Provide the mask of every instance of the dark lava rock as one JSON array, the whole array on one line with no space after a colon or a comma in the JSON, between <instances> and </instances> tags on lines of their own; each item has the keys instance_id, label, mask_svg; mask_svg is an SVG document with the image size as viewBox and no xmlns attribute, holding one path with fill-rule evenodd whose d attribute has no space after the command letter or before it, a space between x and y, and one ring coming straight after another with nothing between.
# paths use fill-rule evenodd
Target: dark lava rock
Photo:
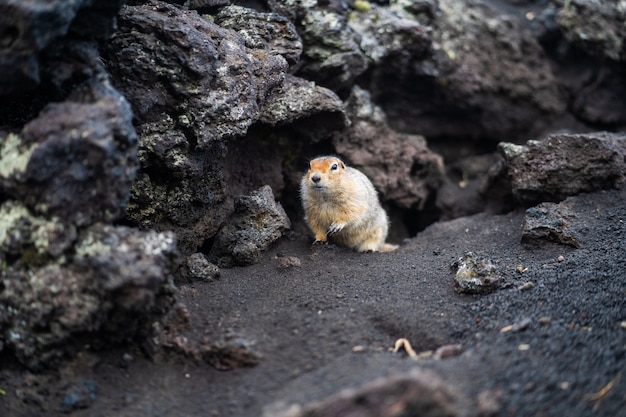
<instances>
[{"instance_id":1,"label":"dark lava rock","mask_svg":"<svg viewBox=\"0 0 626 417\"><path fill-rule=\"evenodd\" d=\"M380 378L355 389L346 389L321 401L304 405L298 405L274 404L266 408L263 416L296 417L322 417L326 416L347 417L387 417L400 416L453 417L467 415L467 410L462 411L459 406L459 395L437 375L433 372L414 368L409 373L393 375L385 378Z\"/></svg>"},{"instance_id":2,"label":"dark lava rock","mask_svg":"<svg viewBox=\"0 0 626 417\"><path fill-rule=\"evenodd\" d=\"M500 151L504 157L514 196L525 202L557 201L572 195L615 187L623 182L625 169L624 158L624 146L626 135L600 132L589 134L554 134L541 141L528 141L526 146L504 143L499 144Z\"/></svg>"},{"instance_id":3,"label":"dark lava rock","mask_svg":"<svg viewBox=\"0 0 626 417\"><path fill-rule=\"evenodd\" d=\"M289 0L269 0L268 4L271 10L290 19L294 24L305 46L301 60L301 66L297 74L334 90L345 88L350 88L355 79L367 69L367 59L356 40L357 36L348 23L349 6L344 0L333 0L323 3L294 2Z\"/></svg>"},{"instance_id":4,"label":"dark lava rock","mask_svg":"<svg viewBox=\"0 0 626 417\"><path fill-rule=\"evenodd\" d=\"M88 408L97 398L97 384L93 381L87 380L82 383L77 384L70 388L69 388L67 393L63 399L61 407L61 412L65 413L69 413L75 410Z\"/></svg>"},{"instance_id":5,"label":"dark lava rock","mask_svg":"<svg viewBox=\"0 0 626 417\"><path fill-rule=\"evenodd\" d=\"M230 4L230 0L175 0L170 3L183 4L190 9L196 9L201 10L199 9L213 8L222 6L226 6Z\"/></svg>"},{"instance_id":6,"label":"dark lava rock","mask_svg":"<svg viewBox=\"0 0 626 417\"><path fill-rule=\"evenodd\" d=\"M234 333L230 333L225 335L218 341L202 343L199 348L199 352L200 358L219 370L225 371L243 367L250 367L258 365L264 356L256 349L255 342L241 335Z\"/></svg>"},{"instance_id":7,"label":"dark lava rock","mask_svg":"<svg viewBox=\"0 0 626 417\"><path fill-rule=\"evenodd\" d=\"M626 102L622 99L626 93L626 82L621 64L626 58L626 45L623 40L626 35L626 7L618 1L593 1L583 0L565 1L561 0L557 2L550 2L537 20L546 30L538 36L554 63L555 75L563 81L571 95L569 110L576 119L597 129L622 130L626 124ZM571 131L586 131L583 125Z\"/></svg>"},{"instance_id":8,"label":"dark lava rock","mask_svg":"<svg viewBox=\"0 0 626 417\"><path fill-rule=\"evenodd\" d=\"M495 290L498 286L502 278L499 273L497 268L490 259L472 252L468 252L451 264L451 268L456 270L454 279L455 281L455 287L459 292L466 293L487 293Z\"/></svg>"},{"instance_id":9,"label":"dark lava rock","mask_svg":"<svg viewBox=\"0 0 626 417\"><path fill-rule=\"evenodd\" d=\"M358 36L356 39L367 58L370 66L388 66L401 67L407 64L409 60L424 57L431 52L432 36L431 28L421 22L421 16L424 9L420 10L416 7L419 2L406 2L402 6L398 3L384 7L375 3L361 2L361 8L355 4L355 10L350 13L348 21L349 27L353 29ZM431 17L434 16L434 9L430 9L433 14L428 13ZM402 9L404 5L409 10Z\"/></svg>"},{"instance_id":10,"label":"dark lava rock","mask_svg":"<svg viewBox=\"0 0 626 417\"><path fill-rule=\"evenodd\" d=\"M303 48L303 44L293 24L286 18L275 13L263 13L247 8L239 6L229 6L220 10L215 17L215 23L223 28L230 29L238 33L244 40L246 47L270 54L277 54L285 58L290 66L298 64Z\"/></svg>"},{"instance_id":11,"label":"dark lava rock","mask_svg":"<svg viewBox=\"0 0 626 417\"><path fill-rule=\"evenodd\" d=\"M626 44L624 40L626 36L626 7L622 1L567 0L558 2L562 4L558 11L557 22L567 39L593 55L599 55L611 60L618 61L626 61Z\"/></svg>"},{"instance_id":12,"label":"dark lava rock","mask_svg":"<svg viewBox=\"0 0 626 417\"><path fill-rule=\"evenodd\" d=\"M120 15L120 28L107 47L107 64L115 83L130 100L136 119L140 142L139 157L142 168L132 189L127 218L142 227L176 231L182 254L192 254L208 238L214 235L229 212L223 183L222 164L226 151L224 139L243 134L258 114L257 96L268 89L256 84L256 75L264 64L251 59L240 36L202 18L195 12L188 12L162 2L151 2L145 5L123 8ZM274 76L269 76L270 67L264 73L274 86L279 85L287 64L283 57L277 55L263 63L275 62L279 66Z\"/></svg>"},{"instance_id":13,"label":"dark lava rock","mask_svg":"<svg viewBox=\"0 0 626 417\"><path fill-rule=\"evenodd\" d=\"M438 13L432 24L432 41L428 54L404 55L403 65L381 65L368 72L370 76L367 86L373 98L386 112L391 126L401 131L421 134L429 138L446 137L499 140L503 137L521 139L539 133L566 111L567 97L559 81L555 78L543 50L535 38L512 16L498 13L483 2L440 0ZM406 20L417 18L404 8L400 13Z\"/></svg>"},{"instance_id":14,"label":"dark lava rock","mask_svg":"<svg viewBox=\"0 0 626 417\"><path fill-rule=\"evenodd\" d=\"M424 137L417 135L404 134L389 128L384 112L372 102L368 92L358 87L354 87L346 105L351 124L349 128L334 135L333 143L338 153L345 156L355 168L363 171L371 180L386 201L392 201L400 207L422 209L426 202L440 185L443 177L443 161L441 157L430 150Z\"/></svg>"},{"instance_id":15,"label":"dark lava rock","mask_svg":"<svg viewBox=\"0 0 626 417\"><path fill-rule=\"evenodd\" d=\"M249 265L259 261L263 252L275 241L282 236L284 231L290 228L291 224L280 203L275 202L273 193L269 186L265 186L249 195L239 197L235 201L235 211L220 230L217 235L210 254L210 258L217 258L220 266Z\"/></svg>"},{"instance_id":16,"label":"dark lava rock","mask_svg":"<svg viewBox=\"0 0 626 417\"><path fill-rule=\"evenodd\" d=\"M564 202L557 204L556 203L542 203L534 207L527 209L523 224L522 237L522 242L526 243L544 241L550 241L575 247L580 247L582 243L580 239L575 231L570 230L570 223L578 216Z\"/></svg>"},{"instance_id":17,"label":"dark lava rock","mask_svg":"<svg viewBox=\"0 0 626 417\"><path fill-rule=\"evenodd\" d=\"M23 363L30 367L37 367L69 354L82 346L76 337L90 334L91 341L103 337L109 342L121 342L137 336L149 334L150 317L161 315L159 304L167 299L170 272L174 269L176 254L175 238L172 233L141 232L133 229L96 224L82 233L73 247L75 254L55 261L47 257L24 256L16 261L12 256L1 271L0 314L0 336L5 348L10 348ZM20 221L30 224L32 228L21 230L30 234L23 238L23 242L33 242L35 254L39 247L48 248L54 240L45 245L44 238L49 238L45 231L52 223L28 216L24 211L14 210L12 216L22 216Z\"/></svg>"},{"instance_id":18,"label":"dark lava rock","mask_svg":"<svg viewBox=\"0 0 626 417\"><path fill-rule=\"evenodd\" d=\"M132 123L132 112L126 100L105 79L92 81L77 87L65 102L49 104L37 118L25 125L20 135L10 134L0 139L1 156L0 161L0 190L13 197L22 201L36 212L48 216L55 216L66 222L82 226L99 221L107 222L117 219L128 201L130 184L134 180L137 167L137 139Z\"/></svg>"},{"instance_id":19,"label":"dark lava rock","mask_svg":"<svg viewBox=\"0 0 626 417\"><path fill-rule=\"evenodd\" d=\"M259 121L270 126L288 125L299 136L314 142L327 137L333 132L343 129L350 124L345 113L343 102L332 91L300 78L288 75L282 87L267 99L261 111Z\"/></svg>"},{"instance_id":20,"label":"dark lava rock","mask_svg":"<svg viewBox=\"0 0 626 417\"><path fill-rule=\"evenodd\" d=\"M617 131L623 131L626 124L626 104L623 97L626 96L626 79L624 78L618 64L613 66L601 67L588 78L588 82L584 83L575 93L575 98L572 103L571 110L574 115L581 120L593 126L603 127Z\"/></svg>"},{"instance_id":21,"label":"dark lava rock","mask_svg":"<svg viewBox=\"0 0 626 417\"><path fill-rule=\"evenodd\" d=\"M40 60L40 53L59 38L69 34L84 38L88 37L104 39L110 35L115 26L115 17L123 1L119 0L63 0L31 1L10 0L0 3L0 14L2 18L2 29L0 37L0 95L23 93L32 90L41 83L41 70L46 64Z\"/></svg>"},{"instance_id":22,"label":"dark lava rock","mask_svg":"<svg viewBox=\"0 0 626 417\"><path fill-rule=\"evenodd\" d=\"M235 32L222 28L199 15L194 11L186 11L160 1L150 1L143 5L122 7L119 18L119 29L107 46L107 66L112 75L115 84L130 100L138 125L162 121L167 115L175 121L177 130L182 131L201 148L221 139L245 134L246 130L258 116L260 100L264 99L270 91L282 83L287 66L286 60L269 46L255 41L257 57L247 49L244 39Z\"/></svg>"},{"instance_id":23,"label":"dark lava rock","mask_svg":"<svg viewBox=\"0 0 626 417\"><path fill-rule=\"evenodd\" d=\"M220 276L220 272L219 267L211 263L205 255L201 253L193 253L187 259L186 266L187 266L189 275L195 280L208 281L212 281Z\"/></svg>"},{"instance_id":24,"label":"dark lava rock","mask_svg":"<svg viewBox=\"0 0 626 417\"><path fill-rule=\"evenodd\" d=\"M0 253L10 257L20 257L28 264L44 263L49 259L59 257L72 247L77 237L76 227L72 224L65 223L56 218L48 219L33 214L21 202L9 200L0 205Z\"/></svg>"},{"instance_id":25,"label":"dark lava rock","mask_svg":"<svg viewBox=\"0 0 626 417\"><path fill-rule=\"evenodd\" d=\"M302 266L302 262L299 257L291 256L284 256L286 257L282 257L279 263L277 268L282 270L295 268L299 268Z\"/></svg>"}]
</instances>

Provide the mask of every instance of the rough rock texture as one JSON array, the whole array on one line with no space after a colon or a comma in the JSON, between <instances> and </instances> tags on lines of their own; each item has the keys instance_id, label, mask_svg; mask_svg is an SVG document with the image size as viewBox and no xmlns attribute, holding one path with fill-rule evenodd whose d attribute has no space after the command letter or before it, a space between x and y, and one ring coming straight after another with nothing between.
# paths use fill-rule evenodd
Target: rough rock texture
<instances>
[{"instance_id":1,"label":"rough rock texture","mask_svg":"<svg viewBox=\"0 0 626 417\"><path fill-rule=\"evenodd\" d=\"M525 146L502 142L499 147L505 161L512 187L513 194L520 200L526 202L557 201L569 196L590 191L615 187L624 182L625 165L624 160L624 147L625 135L601 132L590 134L554 134L541 141L529 141Z\"/></svg>"},{"instance_id":2,"label":"rough rock texture","mask_svg":"<svg viewBox=\"0 0 626 417\"><path fill-rule=\"evenodd\" d=\"M402 6L398 3L385 7L375 3L364 3L360 5L368 4L364 7L358 7L355 3L354 10L349 14L348 25L357 35L356 39L361 49L368 59L369 67L384 66L401 67L408 64L410 60L424 58L431 52L432 34L428 26L420 21L420 17L425 16L432 18L435 10L422 2L422 8L419 7L418 2L407 3L403 5L412 12L403 12ZM431 18L426 21L431 22Z\"/></svg>"},{"instance_id":3,"label":"rough rock texture","mask_svg":"<svg viewBox=\"0 0 626 417\"><path fill-rule=\"evenodd\" d=\"M269 186L265 186L250 194L236 199L234 212L217 234L210 254L210 258L216 258L221 266L246 265L258 262L264 251L284 233L291 225L289 219L280 204L275 202L273 193Z\"/></svg>"},{"instance_id":4,"label":"rough rock texture","mask_svg":"<svg viewBox=\"0 0 626 417\"><path fill-rule=\"evenodd\" d=\"M221 171L226 149L224 139L243 134L258 116L260 98L281 84L287 65L286 60L276 53L259 60L248 54L243 39L235 33L221 28L193 12L186 12L161 2L154 2L142 6L124 7L120 15L120 29L113 38L108 48L108 67L121 91L130 98L137 119L142 169L133 189L127 218L140 226L176 230L183 253L192 253L207 239L215 234L221 222L229 214Z\"/></svg>"},{"instance_id":5,"label":"rough rock texture","mask_svg":"<svg viewBox=\"0 0 626 417\"><path fill-rule=\"evenodd\" d=\"M305 78L314 80L324 86L335 90L351 86L355 79L367 69L367 59L357 43L355 34L348 24L348 4L341 0L331 0L327 2L310 1L270 0L268 4L272 11L287 17L294 23L305 45L311 45L303 50L302 63L299 72Z\"/></svg>"},{"instance_id":6,"label":"rough rock texture","mask_svg":"<svg viewBox=\"0 0 626 417\"><path fill-rule=\"evenodd\" d=\"M546 42L547 46L556 45L555 51L563 78L569 85L573 98L570 111L579 119L598 128L608 128L622 130L626 123L626 104L623 98L626 93L626 83L620 63L626 59L626 45L624 44L626 15L626 5L623 1L603 2L577 0L565 2L561 1L547 10L548 22L547 26L552 28ZM588 54L584 66L580 63L582 54ZM564 40L555 42L560 36Z\"/></svg>"},{"instance_id":7,"label":"rough rock texture","mask_svg":"<svg viewBox=\"0 0 626 417\"><path fill-rule=\"evenodd\" d=\"M458 395L434 373L415 369L405 374L393 375L387 378L381 378L356 389L345 390L322 402L305 405L284 405L278 404L266 408L263 417L314 417L337 416L372 417L392 417L402 415L417 415L425 417L454 417L468 414L468 410L460 411ZM287 410L278 411L281 407Z\"/></svg>"},{"instance_id":8,"label":"rough rock texture","mask_svg":"<svg viewBox=\"0 0 626 417\"><path fill-rule=\"evenodd\" d=\"M71 248L77 236L76 227L71 223L65 223L57 218L48 219L32 215L27 207L20 202L7 200L0 207L0 253L4 257L20 257L28 263L44 263L51 258L56 258L62 255Z\"/></svg>"},{"instance_id":9,"label":"rough rock texture","mask_svg":"<svg viewBox=\"0 0 626 417\"><path fill-rule=\"evenodd\" d=\"M539 243L542 241L550 241L579 248L583 243L577 232L570 230L571 223L578 216L567 205L567 200L558 204L552 203L542 203L534 207L527 209L524 220L521 241L527 243Z\"/></svg>"},{"instance_id":10,"label":"rough rock texture","mask_svg":"<svg viewBox=\"0 0 626 417\"><path fill-rule=\"evenodd\" d=\"M476 294L492 292L498 287L502 279L498 269L488 257L471 252L467 252L461 257L452 263L451 267L455 272L454 281L455 287L459 292L464 293Z\"/></svg>"},{"instance_id":11,"label":"rough rock texture","mask_svg":"<svg viewBox=\"0 0 626 417\"><path fill-rule=\"evenodd\" d=\"M277 52L273 52L263 43L255 43L256 53L265 52L262 58L248 53L244 39L232 31L224 29L199 16L196 12L188 12L162 2L154 1L144 5L123 7L119 17L119 29L108 46L107 67L114 77L116 86L129 98L139 125L162 121L165 115L171 117L179 131L186 131L189 140L200 149L222 139L244 134L247 129L258 116L260 100L264 99L269 92L281 84L287 67L286 60Z\"/></svg>"},{"instance_id":12,"label":"rough rock texture","mask_svg":"<svg viewBox=\"0 0 626 417\"><path fill-rule=\"evenodd\" d=\"M626 4L625 0L605 1L581 0L572 0L570 1L560 1L561 7L558 12L556 20L566 39L593 55L597 55L615 61L626 61L626 44L624 40L626 36Z\"/></svg>"},{"instance_id":13,"label":"rough rock texture","mask_svg":"<svg viewBox=\"0 0 626 417\"><path fill-rule=\"evenodd\" d=\"M433 28L431 51L428 55L407 56L403 65L381 66L371 70L368 86L374 100L386 111L391 125L399 130L421 134L428 138L453 136L468 139L526 138L541 131L566 110L566 95L552 71L538 42L522 28L518 20L498 13L481 2L441 0ZM410 17L410 11L405 9L404 15Z\"/></svg>"},{"instance_id":14,"label":"rough rock texture","mask_svg":"<svg viewBox=\"0 0 626 417\"><path fill-rule=\"evenodd\" d=\"M422 136L399 133L389 128L384 114L381 109L372 103L370 95L363 89L354 87L346 105L351 124L349 128L334 135L333 143L338 153L346 157L352 166L364 172L371 180L386 201L392 201L401 207L422 209L431 195L440 185L443 175L443 159L428 149L426 141Z\"/></svg>"},{"instance_id":15,"label":"rough rock texture","mask_svg":"<svg viewBox=\"0 0 626 417\"><path fill-rule=\"evenodd\" d=\"M262 123L270 126L287 125L296 132L296 134L311 141L316 141L327 137L334 132L345 128L349 123L344 110L344 105L334 92L325 88L317 86L313 83L293 76L287 76L284 84L275 94L266 101L259 119Z\"/></svg>"},{"instance_id":16,"label":"rough rock texture","mask_svg":"<svg viewBox=\"0 0 626 417\"><path fill-rule=\"evenodd\" d=\"M42 81L42 66L44 73L46 64L40 58L40 53L53 42L67 34L83 37L107 38L115 27L115 16L123 0L71 0L33 1L7 0L0 3L0 14L3 20L2 27L0 58L0 95L24 93L37 87Z\"/></svg>"},{"instance_id":17,"label":"rough rock texture","mask_svg":"<svg viewBox=\"0 0 626 417\"><path fill-rule=\"evenodd\" d=\"M189 276L196 280L209 281L216 279L220 276L220 269L209 261L205 254L201 253L194 253L187 258L186 265L188 272L188 276Z\"/></svg>"},{"instance_id":18,"label":"rough rock texture","mask_svg":"<svg viewBox=\"0 0 626 417\"><path fill-rule=\"evenodd\" d=\"M87 344L94 346L148 338L153 322L158 322L172 304L171 274L176 264L176 241L171 233L144 232L108 224L121 218L127 203L138 166L136 133L132 123L133 113L128 102L112 85L100 58L96 40L106 39L113 29L120 2L79 1L65 2L10 2L0 5L7 27L2 26L2 36L8 37L3 45L0 121L0 337L0 350L13 354L23 364L33 369L59 364L58 359L70 357Z\"/></svg>"},{"instance_id":19,"label":"rough rock texture","mask_svg":"<svg viewBox=\"0 0 626 417\"><path fill-rule=\"evenodd\" d=\"M570 95L569 112L577 119L558 123L570 126L571 131L587 132L585 124L593 126L596 130L601 129L622 130L626 123L626 103L623 99L626 89L626 82L620 64L623 54L623 26L626 7L622 1L561 1L545 3L541 9L534 12L531 28L544 48L552 63L555 76L560 79Z\"/></svg>"},{"instance_id":20,"label":"rough rock texture","mask_svg":"<svg viewBox=\"0 0 626 417\"><path fill-rule=\"evenodd\" d=\"M7 194L23 201L32 209L41 214L59 217L65 221L81 226L98 221L111 221L119 217L128 200L130 183L134 180L137 165L136 156L137 146L136 135L131 122L132 113L126 100L106 81L89 83L80 87L63 102L49 104L37 118L27 124L19 135L12 134L0 139L1 154L0 159L0 184Z\"/></svg>"},{"instance_id":21,"label":"rough rock texture","mask_svg":"<svg viewBox=\"0 0 626 417\"><path fill-rule=\"evenodd\" d=\"M286 17L273 13L261 13L251 9L238 6L229 6L220 10L215 17L215 23L224 28L236 31L243 39L247 47L259 51L256 53L278 54L285 58L290 66L298 63L303 49L303 44L293 24Z\"/></svg>"},{"instance_id":22,"label":"rough rock texture","mask_svg":"<svg viewBox=\"0 0 626 417\"><path fill-rule=\"evenodd\" d=\"M130 340L140 335L147 336L151 319L158 318L167 304L160 305L158 298L162 295L175 264L176 250L173 234L161 234L99 224L92 226L78 237L74 234L63 235L65 246L73 243L73 254L51 259L51 254L60 251L58 238L50 233L51 223L29 213L25 209L14 206L10 216L3 218L12 223L7 225L8 235L0 235L0 248L4 249L9 242L14 244L6 253L7 259L2 271L0 299L0 346L11 350L21 362L32 368L47 365L81 348L81 340L118 342ZM16 227L20 227L21 247L15 245ZM7 242L5 238L12 236L14 240Z\"/></svg>"}]
</instances>

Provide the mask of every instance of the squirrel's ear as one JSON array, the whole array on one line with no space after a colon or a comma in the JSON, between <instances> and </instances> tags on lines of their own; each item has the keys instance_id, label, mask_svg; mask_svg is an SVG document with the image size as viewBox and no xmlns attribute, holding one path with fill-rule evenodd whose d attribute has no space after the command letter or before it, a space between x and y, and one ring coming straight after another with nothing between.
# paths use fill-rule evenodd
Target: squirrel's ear
<instances>
[{"instance_id":1,"label":"squirrel's ear","mask_svg":"<svg viewBox=\"0 0 626 417\"><path fill-rule=\"evenodd\" d=\"M344 168L345 170L345 164L344 163L340 161L339 164L343 170Z\"/></svg>"}]
</instances>

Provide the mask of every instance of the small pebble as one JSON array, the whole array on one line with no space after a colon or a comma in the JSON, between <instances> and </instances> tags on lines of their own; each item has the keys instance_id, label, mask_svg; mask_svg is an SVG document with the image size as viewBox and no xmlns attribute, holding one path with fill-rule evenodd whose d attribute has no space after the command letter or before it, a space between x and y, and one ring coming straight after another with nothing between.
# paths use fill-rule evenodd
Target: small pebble
<instances>
[{"instance_id":1,"label":"small pebble","mask_svg":"<svg viewBox=\"0 0 626 417\"><path fill-rule=\"evenodd\" d=\"M298 257L292 256L287 256L282 258L278 266L278 269L286 269L296 267L301 267L302 265L301 261Z\"/></svg>"},{"instance_id":2,"label":"small pebble","mask_svg":"<svg viewBox=\"0 0 626 417\"><path fill-rule=\"evenodd\" d=\"M552 320L548 317L542 317L538 319L538 320L540 324L545 326L550 325L551 321Z\"/></svg>"},{"instance_id":3,"label":"small pebble","mask_svg":"<svg viewBox=\"0 0 626 417\"><path fill-rule=\"evenodd\" d=\"M498 390L487 390L480 393L477 398L477 403L479 411L479 415L487 416L491 416L496 415L501 413L501 407L502 391Z\"/></svg>"},{"instance_id":4,"label":"small pebble","mask_svg":"<svg viewBox=\"0 0 626 417\"><path fill-rule=\"evenodd\" d=\"M363 352L365 351L365 347L361 345L357 345L352 348L352 352L357 353Z\"/></svg>"},{"instance_id":5,"label":"small pebble","mask_svg":"<svg viewBox=\"0 0 626 417\"><path fill-rule=\"evenodd\" d=\"M521 351L526 351L530 349L530 345L528 344L522 344L518 345L518 350Z\"/></svg>"},{"instance_id":6,"label":"small pebble","mask_svg":"<svg viewBox=\"0 0 626 417\"><path fill-rule=\"evenodd\" d=\"M97 386L95 382L90 380L87 380L82 383L78 383L70 388L64 397L61 406L61 412L65 413L69 413L75 410L89 408L97 398Z\"/></svg>"},{"instance_id":7,"label":"small pebble","mask_svg":"<svg viewBox=\"0 0 626 417\"><path fill-rule=\"evenodd\" d=\"M119 364L120 367L124 369L127 369L130 365L134 359L134 358L131 354L127 353L124 353L121 358Z\"/></svg>"},{"instance_id":8,"label":"small pebble","mask_svg":"<svg viewBox=\"0 0 626 417\"><path fill-rule=\"evenodd\" d=\"M529 318L525 318L515 323L514 324L503 327L500 331L502 333L511 332L515 332L524 330L529 327L531 323L531 319Z\"/></svg>"},{"instance_id":9,"label":"small pebble","mask_svg":"<svg viewBox=\"0 0 626 417\"><path fill-rule=\"evenodd\" d=\"M536 285L532 282L525 282L519 286L518 288L521 292L522 291L528 290L534 287Z\"/></svg>"},{"instance_id":10,"label":"small pebble","mask_svg":"<svg viewBox=\"0 0 626 417\"><path fill-rule=\"evenodd\" d=\"M564 256L560 255L557 259L558 262L564 262L565 260Z\"/></svg>"},{"instance_id":11,"label":"small pebble","mask_svg":"<svg viewBox=\"0 0 626 417\"><path fill-rule=\"evenodd\" d=\"M187 265L190 275L193 279L205 281L211 281L217 279L221 274L218 266L210 262L204 253L192 253L187 259Z\"/></svg>"}]
</instances>

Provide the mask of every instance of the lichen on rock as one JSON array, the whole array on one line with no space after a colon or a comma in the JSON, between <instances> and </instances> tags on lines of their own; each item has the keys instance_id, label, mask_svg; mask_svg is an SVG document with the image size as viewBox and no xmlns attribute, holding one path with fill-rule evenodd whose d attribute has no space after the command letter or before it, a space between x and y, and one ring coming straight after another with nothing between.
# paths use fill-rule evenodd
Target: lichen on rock
<instances>
[{"instance_id":1,"label":"lichen on rock","mask_svg":"<svg viewBox=\"0 0 626 417\"><path fill-rule=\"evenodd\" d=\"M11 181L11 179L15 179L19 181L23 176L25 172L29 161L36 146L36 144L25 145L19 136L13 133L9 133L8 135L0 139L0 184L5 184L5 181Z\"/></svg>"},{"instance_id":2,"label":"lichen on rock","mask_svg":"<svg viewBox=\"0 0 626 417\"><path fill-rule=\"evenodd\" d=\"M44 216L55 216L64 221L82 226L98 221L111 221L118 218L128 199L128 190L136 172L136 135L131 123L132 113L127 102L106 80L86 83L72 93L65 102L48 104L38 117L26 124L19 135L11 134L4 139L3 144L8 153L3 156L3 165L0 185L7 194L22 201L32 210ZM12 163L7 162L8 158L14 158Z\"/></svg>"},{"instance_id":3,"label":"lichen on rock","mask_svg":"<svg viewBox=\"0 0 626 417\"><path fill-rule=\"evenodd\" d=\"M77 237L76 227L70 223L63 223L57 218L48 219L34 215L20 202L9 200L0 205L0 253L4 253L10 256L21 256L23 260L30 260L31 262L44 263L49 259L58 258L70 248L71 248Z\"/></svg>"},{"instance_id":4,"label":"lichen on rock","mask_svg":"<svg viewBox=\"0 0 626 417\"><path fill-rule=\"evenodd\" d=\"M52 364L82 348L78 336L93 340L106 339L110 342L123 342L139 336L147 337L150 331L151 319L159 318L163 306L159 306L171 296L170 275L176 264L177 253L174 236L170 233L142 232L133 229L97 224L80 234L74 247L75 254L67 257L65 262L50 260L44 265L30 265L22 260L12 261L1 271L0 280L3 289L0 294L0 345L11 349L22 363L32 368Z\"/></svg>"},{"instance_id":5,"label":"lichen on rock","mask_svg":"<svg viewBox=\"0 0 626 417\"><path fill-rule=\"evenodd\" d=\"M624 41L626 34L626 1L620 0L609 2L582 0L570 0L562 2L557 15L557 23L568 40L594 55L599 55L614 61L624 61L626 57L626 45Z\"/></svg>"},{"instance_id":6,"label":"lichen on rock","mask_svg":"<svg viewBox=\"0 0 626 417\"><path fill-rule=\"evenodd\" d=\"M455 289L462 293L479 294L488 293L494 291L499 285L502 278L497 268L489 258L470 251L465 254L451 264L451 268L455 270L454 282L455 280Z\"/></svg>"}]
</instances>

